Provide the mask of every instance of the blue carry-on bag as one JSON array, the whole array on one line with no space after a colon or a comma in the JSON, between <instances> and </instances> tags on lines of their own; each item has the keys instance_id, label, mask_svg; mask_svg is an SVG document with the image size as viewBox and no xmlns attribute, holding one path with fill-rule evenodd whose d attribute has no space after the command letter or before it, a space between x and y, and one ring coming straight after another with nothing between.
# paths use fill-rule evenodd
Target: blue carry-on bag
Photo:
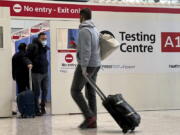
<instances>
[{"instance_id":1,"label":"blue carry-on bag","mask_svg":"<svg viewBox=\"0 0 180 135\"><path fill-rule=\"evenodd\" d=\"M35 116L35 99L34 94L32 90L32 76L31 69L29 69L29 81L30 89L29 89L25 91L20 93L17 97L17 103L18 109L20 113L22 118L34 118Z\"/></svg>"}]
</instances>

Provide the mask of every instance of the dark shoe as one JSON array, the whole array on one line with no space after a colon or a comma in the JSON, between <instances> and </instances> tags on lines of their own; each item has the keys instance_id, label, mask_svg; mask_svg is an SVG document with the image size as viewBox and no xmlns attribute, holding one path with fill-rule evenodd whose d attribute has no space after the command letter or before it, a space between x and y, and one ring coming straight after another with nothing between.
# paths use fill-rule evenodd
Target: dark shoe
<instances>
[{"instance_id":1,"label":"dark shoe","mask_svg":"<svg viewBox=\"0 0 180 135\"><path fill-rule=\"evenodd\" d=\"M81 129L90 129L97 128L97 126L96 117L92 117L87 119L78 127Z\"/></svg>"},{"instance_id":2,"label":"dark shoe","mask_svg":"<svg viewBox=\"0 0 180 135\"><path fill-rule=\"evenodd\" d=\"M42 107L41 109L41 113L42 115L46 114L46 110L45 107Z\"/></svg>"},{"instance_id":3,"label":"dark shoe","mask_svg":"<svg viewBox=\"0 0 180 135\"><path fill-rule=\"evenodd\" d=\"M40 105L41 107L41 111L42 115L46 114L45 103L41 103Z\"/></svg>"},{"instance_id":4,"label":"dark shoe","mask_svg":"<svg viewBox=\"0 0 180 135\"><path fill-rule=\"evenodd\" d=\"M17 115L17 112L13 111L12 110L12 115Z\"/></svg>"},{"instance_id":5,"label":"dark shoe","mask_svg":"<svg viewBox=\"0 0 180 135\"><path fill-rule=\"evenodd\" d=\"M36 112L36 116L42 116L42 113L40 112Z\"/></svg>"}]
</instances>

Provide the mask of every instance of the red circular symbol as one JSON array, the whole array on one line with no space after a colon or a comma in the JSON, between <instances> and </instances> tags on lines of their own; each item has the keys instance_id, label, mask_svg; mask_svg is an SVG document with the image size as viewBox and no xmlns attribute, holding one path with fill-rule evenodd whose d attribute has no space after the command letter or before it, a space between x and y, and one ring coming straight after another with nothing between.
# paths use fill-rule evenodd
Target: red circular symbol
<instances>
[{"instance_id":1,"label":"red circular symbol","mask_svg":"<svg viewBox=\"0 0 180 135\"><path fill-rule=\"evenodd\" d=\"M73 60L73 56L71 54L67 54L65 57L65 61L68 63L71 63Z\"/></svg>"},{"instance_id":2,"label":"red circular symbol","mask_svg":"<svg viewBox=\"0 0 180 135\"><path fill-rule=\"evenodd\" d=\"M15 4L13 7L14 12L19 13L22 11L22 6L19 4Z\"/></svg>"}]
</instances>

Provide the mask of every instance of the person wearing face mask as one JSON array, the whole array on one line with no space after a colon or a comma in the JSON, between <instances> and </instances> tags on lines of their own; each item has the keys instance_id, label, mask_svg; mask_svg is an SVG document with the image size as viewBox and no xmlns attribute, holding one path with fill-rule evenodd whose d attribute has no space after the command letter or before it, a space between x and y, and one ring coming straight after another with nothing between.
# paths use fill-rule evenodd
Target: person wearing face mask
<instances>
[{"instance_id":1,"label":"person wearing face mask","mask_svg":"<svg viewBox=\"0 0 180 135\"><path fill-rule=\"evenodd\" d=\"M47 35L44 33L40 33L38 36L38 38L34 38L32 42L33 43L29 45L27 49L27 53L26 56L27 56L26 63L29 69L32 69L32 75L33 89L35 97L35 103L36 115L39 116L40 116L46 113L45 107L46 103L47 94L48 90L48 69L48 63L49 65L47 58L47 52L50 48L47 45ZM39 105L39 101L40 93L42 90L42 95L41 102Z\"/></svg>"}]
</instances>

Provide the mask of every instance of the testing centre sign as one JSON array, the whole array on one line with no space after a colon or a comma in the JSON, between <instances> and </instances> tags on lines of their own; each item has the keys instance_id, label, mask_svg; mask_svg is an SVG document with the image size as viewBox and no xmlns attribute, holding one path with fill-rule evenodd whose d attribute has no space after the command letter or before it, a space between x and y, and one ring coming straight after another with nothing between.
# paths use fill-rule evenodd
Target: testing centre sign
<instances>
[{"instance_id":1,"label":"testing centre sign","mask_svg":"<svg viewBox=\"0 0 180 135\"><path fill-rule=\"evenodd\" d=\"M95 12L94 17L95 19L95 23L99 30L107 30L111 32L115 35L116 39L119 40L120 44L119 48L106 60L102 63L105 65L104 71L109 72L113 72L117 73L118 72L151 73L177 72L180 72L180 26L179 28L180 20L180 14L144 13L115 13L105 12L107 13L99 12Z\"/></svg>"}]
</instances>

